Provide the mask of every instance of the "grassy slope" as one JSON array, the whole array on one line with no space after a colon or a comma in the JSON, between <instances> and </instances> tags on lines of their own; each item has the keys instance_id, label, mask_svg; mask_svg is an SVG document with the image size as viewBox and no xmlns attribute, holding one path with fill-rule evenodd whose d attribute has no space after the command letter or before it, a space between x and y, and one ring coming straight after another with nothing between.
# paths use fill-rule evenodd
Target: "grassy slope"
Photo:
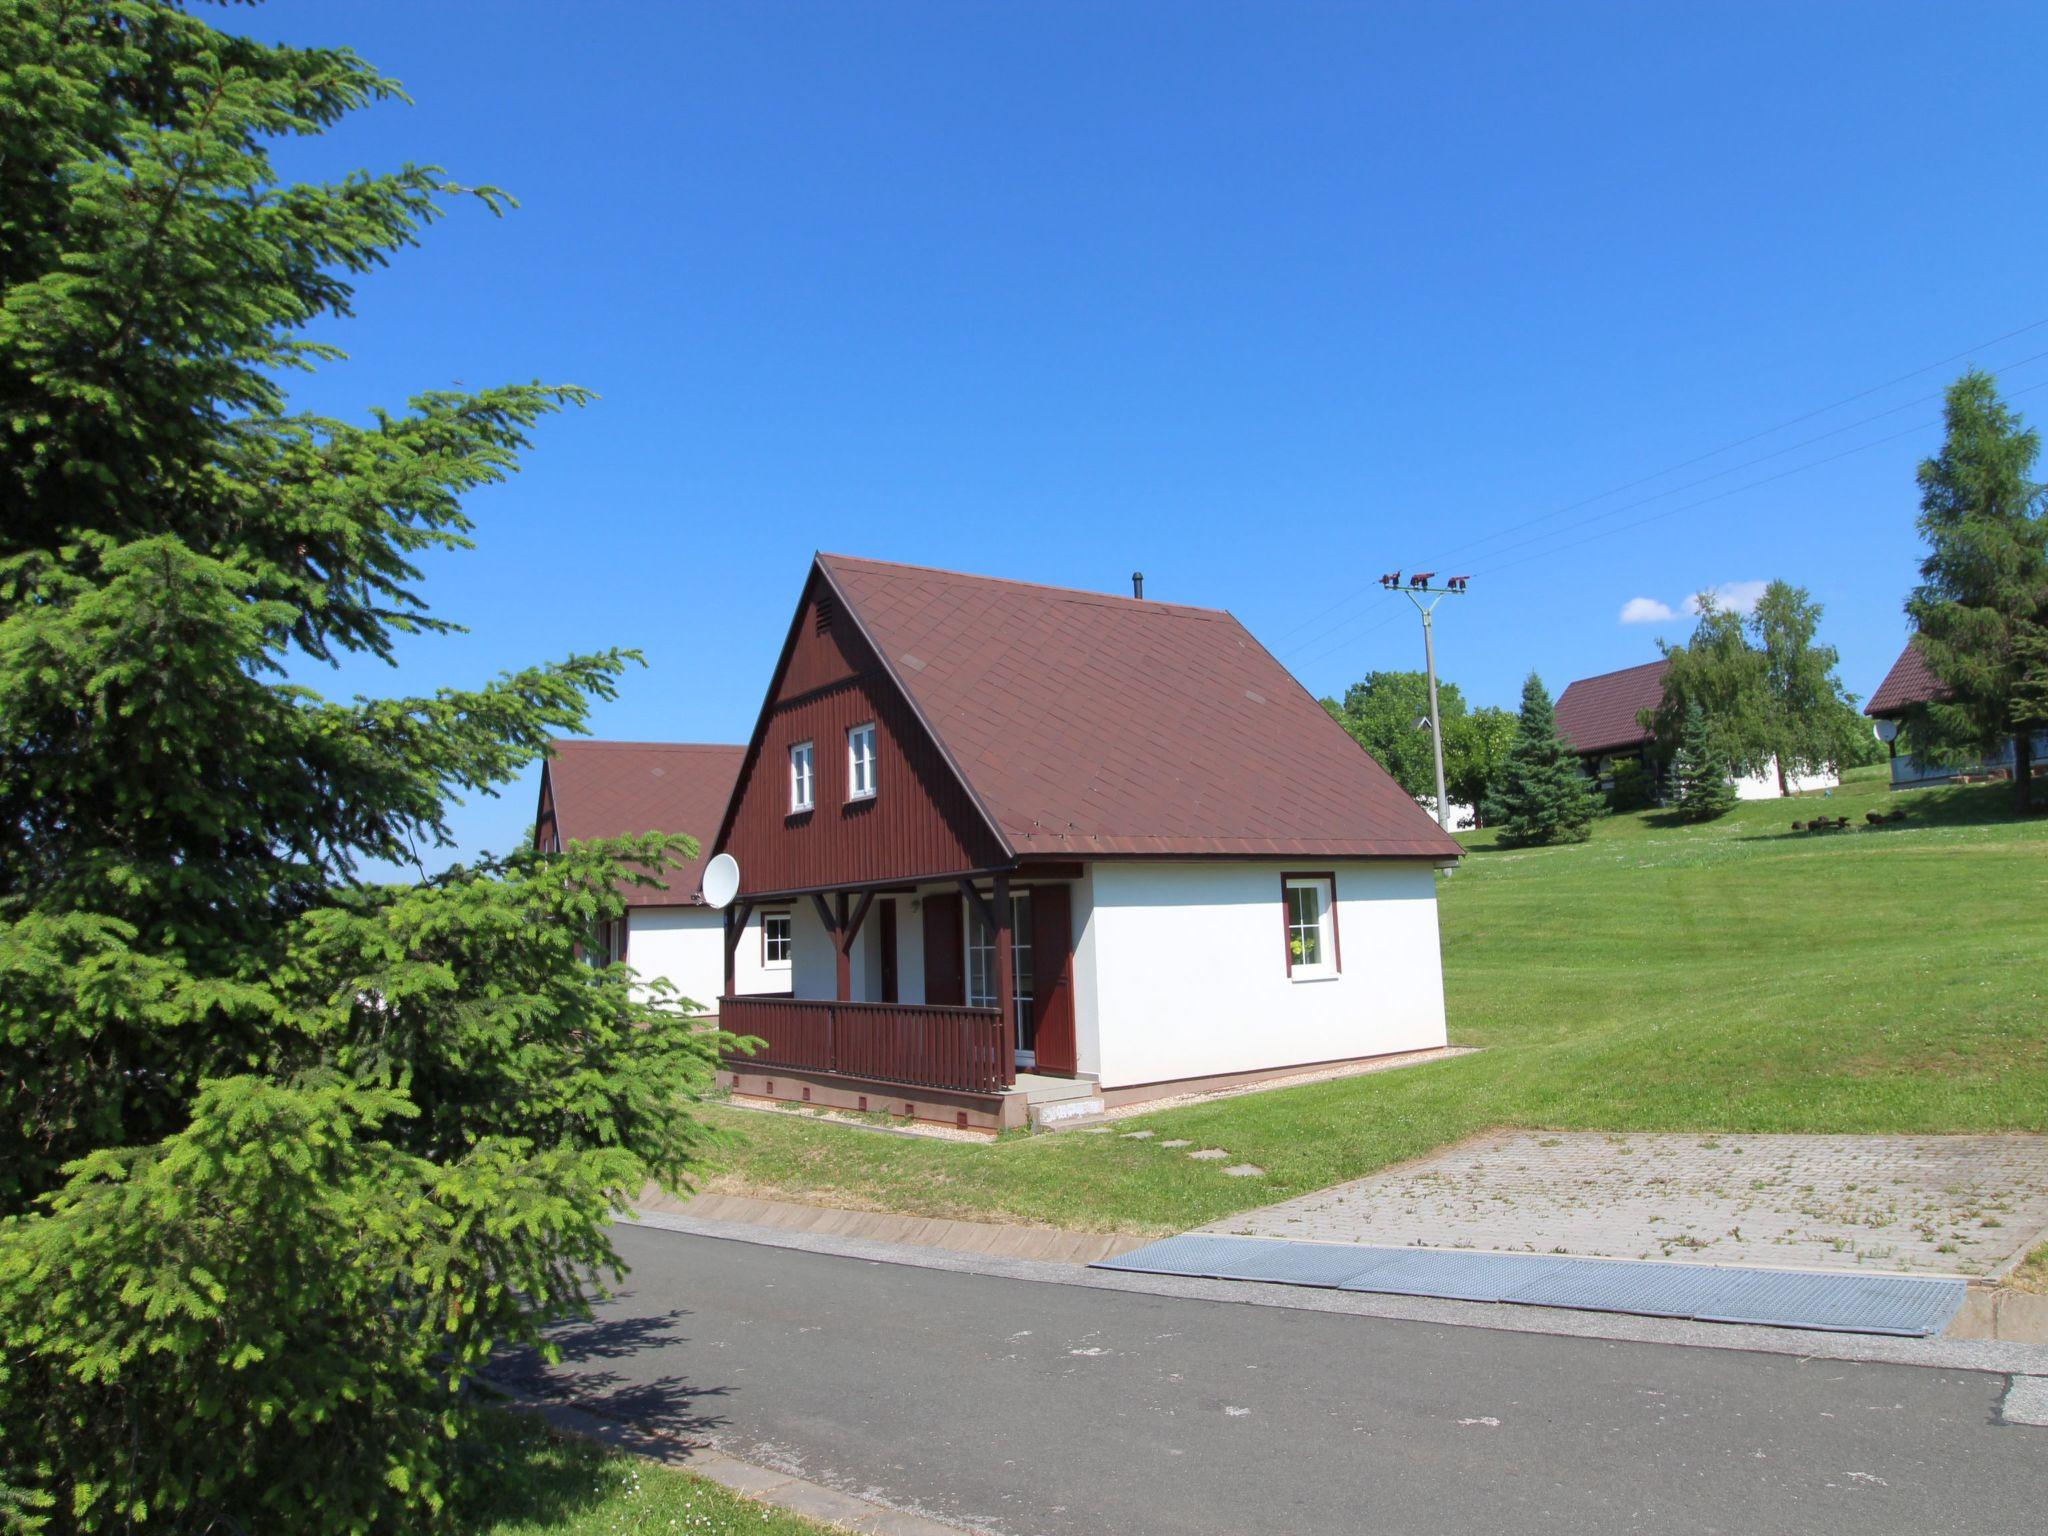
<instances>
[{"instance_id":1,"label":"grassy slope","mask_svg":"<svg viewBox=\"0 0 2048 1536\"><path fill-rule=\"evenodd\" d=\"M715 1536L825 1536L830 1528L782 1512L695 1477L579 1440L551 1435L537 1422L508 1413L494 1421L495 1436L479 1449L493 1462L480 1499L457 1515L456 1528L466 1536L634 1536L683 1531Z\"/></svg>"},{"instance_id":2,"label":"grassy slope","mask_svg":"<svg viewBox=\"0 0 2048 1536\"><path fill-rule=\"evenodd\" d=\"M1014 1219L1092 1229L1173 1230L1366 1173L1491 1126L1661 1130L1913 1131L2038 1130L2048 1125L2048 822L2013 823L2000 787L1888 794L1880 770L1864 770L1825 804L1860 823L1854 831L1815 836L1788 832L1820 799L1750 803L1707 827L1680 827L1658 813L1604 819L1586 846L1505 853L1475 834L1474 855L1441 889L1451 1038L1489 1049L1443 1064L1161 1112L1119 1127L1156 1129L1153 1142L1066 1133L979 1146L889 1137L787 1117L712 1110L736 1139L712 1186L927 1214ZM1241 1181L1157 1145L1182 1136L1265 1168L1267 1178ZM1864 810L1907 807L1908 824L1864 830ZM1347 945L1350 965L1372 963Z\"/></svg>"}]
</instances>

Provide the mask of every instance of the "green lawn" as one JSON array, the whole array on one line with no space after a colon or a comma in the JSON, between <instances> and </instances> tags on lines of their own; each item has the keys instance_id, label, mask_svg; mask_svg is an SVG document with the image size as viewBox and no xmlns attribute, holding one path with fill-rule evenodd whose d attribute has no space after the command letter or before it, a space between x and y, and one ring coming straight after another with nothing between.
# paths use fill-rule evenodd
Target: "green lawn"
<instances>
[{"instance_id":1,"label":"green lawn","mask_svg":"<svg viewBox=\"0 0 2048 1536\"><path fill-rule=\"evenodd\" d=\"M462 1536L643 1536L681 1532L717 1536L824 1536L831 1528L779 1511L699 1478L578 1439L553 1435L536 1421L510 1412L496 1415L478 1453L490 1461L484 1492L455 1522Z\"/></svg>"},{"instance_id":2,"label":"green lawn","mask_svg":"<svg viewBox=\"0 0 2048 1536\"><path fill-rule=\"evenodd\" d=\"M1069 1133L974 1145L883 1136L802 1119L715 1108L708 1113L733 1136L711 1186L877 1209L1149 1232L1175 1230L1370 1172L1489 1127L1821 1132L2043 1130L2048 1113L2048 821L2014 822L2004 786L1892 793L1870 768L1824 803L1858 823L1847 833L1791 834L1788 823L1821 809L1821 797L1747 804L1706 827L1681 826L1660 813L1605 818L1585 846L1509 852L1474 834L1472 858L1440 887L1451 1038L1485 1052L1429 1066L1164 1111L1118 1127L1156 1129L1153 1142ZM1238 1180L1157 1144L1181 1136L1266 1169L1265 1179ZM1866 830L1865 810L1906 807L1907 823Z\"/></svg>"}]
</instances>

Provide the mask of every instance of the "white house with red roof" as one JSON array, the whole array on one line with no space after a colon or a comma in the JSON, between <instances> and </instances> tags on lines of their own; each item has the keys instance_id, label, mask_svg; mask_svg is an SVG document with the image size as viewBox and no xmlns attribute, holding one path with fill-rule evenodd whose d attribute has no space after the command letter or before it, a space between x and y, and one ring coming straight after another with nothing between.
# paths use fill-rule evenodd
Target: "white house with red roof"
<instances>
[{"instance_id":1,"label":"white house with red roof","mask_svg":"<svg viewBox=\"0 0 2048 1536\"><path fill-rule=\"evenodd\" d=\"M1863 713L1872 719L1889 752L1891 785L1895 789L1954 782L1958 779L2001 775L2011 777L2016 763L2015 743L2007 740L1996 755L1943 762L1899 750L1899 727L1925 706L1945 700L1949 692L1930 666L1915 639L1910 639L1866 705ZM2048 730L2034 735L2031 754L2035 775L2048 771Z\"/></svg>"},{"instance_id":2,"label":"white house with red roof","mask_svg":"<svg viewBox=\"0 0 2048 1536\"><path fill-rule=\"evenodd\" d=\"M1665 766L1656 753L1653 733L1640 722L1644 712L1653 713L1662 706L1669 661L1661 659L1574 681L1557 698L1554 715L1558 732L1580 758L1582 768L1604 791L1612 788L1614 768L1623 761L1643 762L1660 779ZM1733 779L1738 799L1754 800L1835 787L1840 783L1838 771L1828 766L1799 765L1781 779L1775 757L1762 772Z\"/></svg>"},{"instance_id":3,"label":"white house with red roof","mask_svg":"<svg viewBox=\"0 0 2048 1536\"><path fill-rule=\"evenodd\" d=\"M1228 612L821 554L812 564L711 848L737 860L740 888L727 917L724 1026L763 1044L726 1062L724 1080L736 1093L991 1128L1022 1123L1034 1099L1042 1113L1259 1081L1287 1072L1445 1045L1435 881L1461 850ZM792 962L788 996L745 996L750 937L763 913L788 914Z\"/></svg>"},{"instance_id":4,"label":"white house with red roof","mask_svg":"<svg viewBox=\"0 0 2048 1536\"><path fill-rule=\"evenodd\" d=\"M625 886L626 915L590 938L589 951L596 961L625 960L647 979L664 978L684 997L714 1012L725 984L724 915L704 902L701 875L745 749L737 745L561 740L553 743L542 771L535 822L536 847L557 852L565 842L656 833L688 834L699 842L699 857L665 874L662 887ZM786 991L790 983L789 914L764 910L753 915L743 941L734 948L734 984L743 993Z\"/></svg>"}]
</instances>

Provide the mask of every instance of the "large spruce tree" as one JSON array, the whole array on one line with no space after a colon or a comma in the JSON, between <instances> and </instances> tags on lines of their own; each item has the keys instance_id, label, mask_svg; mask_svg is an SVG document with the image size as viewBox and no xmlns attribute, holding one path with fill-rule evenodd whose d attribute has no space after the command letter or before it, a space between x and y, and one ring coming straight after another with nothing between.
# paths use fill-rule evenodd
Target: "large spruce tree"
<instances>
[{"instance_id":1,"label":"large spruce tree","mask_svg":"<svg viewBox=\"0 0 2048 1536\"><path fill-rule=\"evenodd\" d=\"M686 844L671 837L485 862L406 887L364 885L358 871L443 846L450 796L502 786L610 689L628 657L609 652L516 671L484 687L381 700L324 699L302 681L345 652L390 658L399 636L450 628L414 590L421 554L467 544L463 494L509 473L538 419L583 395L539 384L425 395L359 424L290 409L292 373L339 360L306 326L349 314L352 280L415 241L451 200L498 201L415 165L325 183L282 183L268 152L395 91L348 51L262 46L153 0L0 0L0 1068L0 1510L67 1530L354 1531L431 1523L453 1490L468 1410L460 1388L499 1341L535 1338L538 1319L583 1305L589 1274L614 1265L607 1215L650 1179L682 1183L698 1133L679 1103L707 1077L717 1037L632 997L626 972L582 965L576 939L620 910L621 859L660 866Z\"/></svg>"},{"instance_id":2,"label":"large spruce tree","mask_svg":"<svg viewBox=\"0 0 2048 1536\"><path fill-rule=\"evenodd\" d=\"M1484 809L1486 824L1499 828L1502 842L1514 846L1584 841L1599 807L1592 785L1580 768L1576 757L1557 731L1552 701L1539 676L1532 672L1525 681L1515 735L1493 796Z\"/></svg>"},{"instance_id":3,"label":"large spruce tree","mask_svg":"<svg viewBox=\"0 0 2048 1536\"><path fill-rule=\"evenodd\" d=\"M2033 808L2031 735L2048 727L2048 510L2044 510L2043 487L2032 478L2041 440L2001 399L1991 375L1972 370L1949 389L1946 406L1946 436L1941 453L1920 465L1921 511L1917 525L1930 546L1921 567L1922 581L1906 600L1923 656L1949 695L1908 718L1907 730L1917 749L1939 756L2014 748L2016 805L2023 813Z\"/></svg>"}]
</instances>

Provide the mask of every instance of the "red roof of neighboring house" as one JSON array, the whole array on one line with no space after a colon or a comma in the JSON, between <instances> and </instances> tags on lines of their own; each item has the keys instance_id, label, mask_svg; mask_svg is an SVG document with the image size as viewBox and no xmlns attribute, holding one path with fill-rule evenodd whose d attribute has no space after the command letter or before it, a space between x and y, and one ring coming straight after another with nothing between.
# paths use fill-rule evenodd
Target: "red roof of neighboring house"
<instances>
[{"instance_id":1,"label":"red roof of neighboring house","mask_svg":"<svg viewBox=\"0 0 2048 1536\"><path fill-rule=\"evenodd\" d=\"M1881 717L1898 715L1915 706L1946 698L1947 690L1928 665L1916 641L1910 639L1880 685L1866 705L1864 712L1867 716Z\"/></svg>"},{"instance_id":2,"label":"red roof of neighboring house","mask_svg":"<svg viewBox=\"0 0 2048 1536\"><path fill-rule=\"evenodd\" d=\"M1555 720L1560 735L1581 755L1638 745L1651 739L1651 733L1638 722L1639 711L1659 709L1663 699L1663 682L1669 661L1660 660L1576 681L1567 686L1555 703Z\"/></svg>"},{"instance_id":3,"label":"red roof of neighboring house","mask_svg":"<svg viewBox=\"0 0 2048 1536\"><path fill-rule=\"evenodd\" d=\"M1450 858L1463 851L1229 612L822 554L818 565L1012 853L1039 856L1224 855Z\"/></svg>"},{"instance_id":4,"label":"red roof of neighboring house","mask_svg":"<svg viewBox=\"0 0 2048 1536\"><path fill-rule=\"evenodd\" d=\"M544 770L543 806L551 802L562 842L659 832L689 834L701 845L698 859L671 869L663 877L668 889L629 885L624 892L629 906L701 905L700 880L734 785L745 749L737 745L723 745L557 740Z\"/></svg>"}]
</instances>

